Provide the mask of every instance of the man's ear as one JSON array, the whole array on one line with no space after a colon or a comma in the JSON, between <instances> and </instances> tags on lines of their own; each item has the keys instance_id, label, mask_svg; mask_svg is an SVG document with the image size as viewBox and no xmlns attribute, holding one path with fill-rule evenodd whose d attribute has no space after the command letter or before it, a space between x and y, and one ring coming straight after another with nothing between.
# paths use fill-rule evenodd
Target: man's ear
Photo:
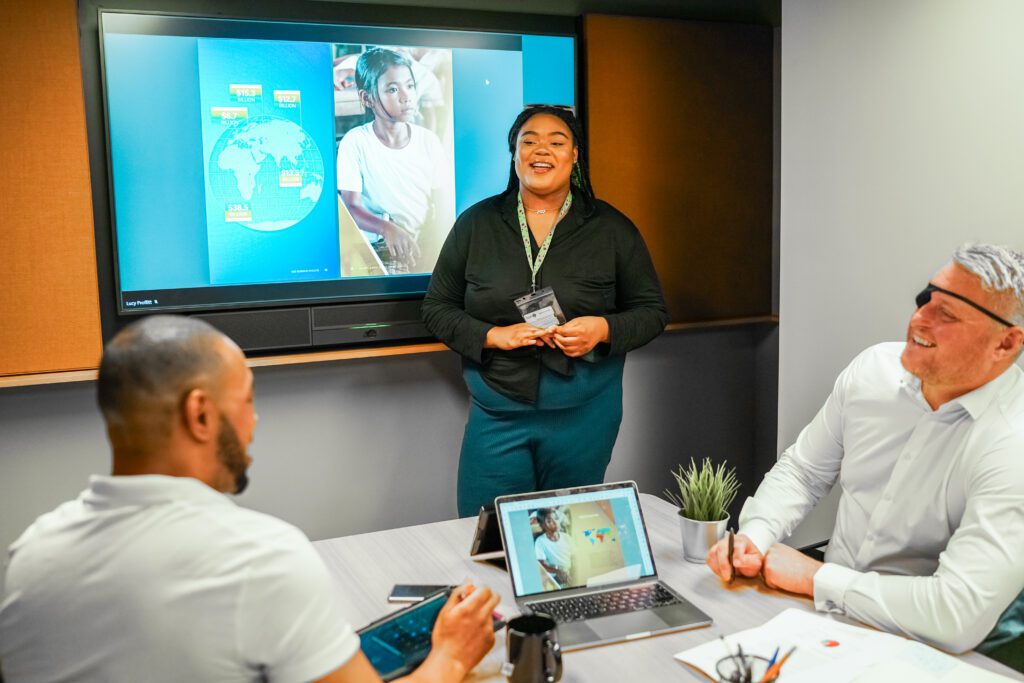
<instances>
[{"instance_id":1,"label":"man's ear","mask_svg":"<svg viewBox=\"0 0 1024 683\"><path fill-rule=\"evenodd\" d=\"M216 435L215 415L216 411L210 395L204 388L194 388L187 393L182 402L182 419L185 432L198 442L206 443L212 440Z\"/></svg>"},{"instance_id":2,"label":"man's ear","mask_svg":"<svg viewBox=\"0 0 1024 683\"><path fill-rule=\"evenodd\" d=\"M1018 326L1014 326L1006 330L997 349L997 354L999 358L1007 356L1014 358L1021 352L1022 346L1024 346L1024 329Z\"/></svg>"}]
</instances>

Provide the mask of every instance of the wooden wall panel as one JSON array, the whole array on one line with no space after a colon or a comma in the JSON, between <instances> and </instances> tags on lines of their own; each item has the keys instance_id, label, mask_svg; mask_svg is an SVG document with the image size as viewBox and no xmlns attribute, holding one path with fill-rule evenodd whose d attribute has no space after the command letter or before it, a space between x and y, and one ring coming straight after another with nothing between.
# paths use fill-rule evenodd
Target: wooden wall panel
<instances>
[{"instance_id":1,"label":"wooden wall panel","mask_svg":"<svg viewBox=\"0 0 1024 683\"><path fill-rule=\"evenodd\" d=\"M772 264L772 27L594 15L584 18L587 120L591 171L596 193L631 217L645 236L664 288L673 323L771 314Z\"/></svg>"},{"instance_id":2,"label":"wooden wall panel","mask_svg":"<svg viewBox=\"0 0 1024 683\"><path fill-rule=\"evenodd\" d=\"M31 373L95 367L102 352L90 188L75 0L38 0L34 2L0 2L0 228L0 375Z\"/></svg>"}]
</instances>

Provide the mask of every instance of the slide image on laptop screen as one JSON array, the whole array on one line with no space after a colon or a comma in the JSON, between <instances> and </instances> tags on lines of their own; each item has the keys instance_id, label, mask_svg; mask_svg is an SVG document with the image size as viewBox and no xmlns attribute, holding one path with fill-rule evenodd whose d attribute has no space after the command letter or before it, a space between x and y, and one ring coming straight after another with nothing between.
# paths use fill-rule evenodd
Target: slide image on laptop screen
<instances>
[{"instance_id":1,"label":"slide image on laptop screen","mask_svg":"<svg viewBox=\"0 0 1024 683\"><path fill-rule=\"evenodd\" d=\"M529 594L581 587L591 587L632 580L653 574L642 528L626 497L537 507L545 501L530 501L535 507L508 512L507 519L518 594Z\"/></svg>"},{"instance_id":2,"label":"slide image on laptop screen","mask_svg":"<svg viewBox=\"0 0 1024 683\"><path fill-rule=\"evenodd\" d=\"M455 199L452 49L333 43L333 74L337 152L337 187L340 198L339 217L343 277L430 273L455 216Z\"/></svg>"}]
</instances>

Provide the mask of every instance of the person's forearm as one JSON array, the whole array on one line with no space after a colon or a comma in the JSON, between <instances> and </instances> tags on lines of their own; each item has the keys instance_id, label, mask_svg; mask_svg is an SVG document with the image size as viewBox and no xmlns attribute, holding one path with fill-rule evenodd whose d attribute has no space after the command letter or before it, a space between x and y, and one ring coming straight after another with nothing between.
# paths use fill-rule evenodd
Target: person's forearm
<instances>
[{"instance_id":1,"label":"person's forearm","mask_svg":"<svg viewBox=\"0 0 1024 683\"><path fill-rule=\"evenodd\" d=\"M818 501L830 491L839 475L843 460L842 428L843 374L833 391L815 417L800 433L795 443L786 450L765 477L753 497L747 499L740 513L739 531L747 535L762 554L772 545L788 536Z\"/></svg>"},{"instance_id":2,"label":"person's forearm","mask_svg":"<svg viewBox=\"0 0 1024 683\"><path fill-rule=\"evenodd\" d=\"M882 575L876 572L862 572L828 563L815 575L814 586L815 605L819 610L841 612L877 627L912 637L953 652L960 652L973 648L987 636L1004 611L1017 597L1024 582L1024 567L1020 560L1020 548L1024 546L1024 510L1019 501L1024 478L1019 461L1019 448L1010 447L976 457L981 464L969 478L966 506L956 531L938 558L938 565L932 575L916 577Z\"/></svg>"},{"instance_id":3,"label":"person's forearm","mask_svg":"<svg viewBox=\"0 0 1024 683\"><path fill-rule=\"evenodd\" d=\"M487 332L495 326L476 319L457 306L434 298L428 297L424 300L421 310L424 322L429 332L454 351L477 362L483 362L482 353L484 348L489 348L486 344Z\"/></svg>"},{"instance_id":4,"label":"person's forearm","mask_svg":"<svg viewBox=\"0 0 1024 683\"><path fill-rule=\"evenodd\" d=\"M412 673L397 680L407 683L460 683L469 672L465 668L462 663L451 657L434 650L420 666Z\"/></svg>"},{"instance_id":5,"label":"person's forearm","mask_svg":"<svg viewBox=\"0 0 1024 683\"><path fill-rule=\"evenodd\" d=\"M611 354L623 354L645 345L661 334L667 324L667 315L662 307L654 305L635 308L617 313L602 315L608 326L607 338L603 341L611 345Z\"/></svg>"},{"instance_id":6,"label":"person's forearm","mask_svg":"<svg viewBox=\"0 0 1024 683\"><path fill-rule=\"evenodd\" d=\"M829 492L833 482L819 479L809 475L793 454L794 446L783 453L774 467L769 471L753 496L747 499L741 510L738 522L739 532L747 535L762 554L766 553L772 545L787 537L821 498Z\"/></svg>"},{"instance_id":7,"label":"person's forearm","mask_svg":"<svg viewBox=\"0 0 1024 683\"><path fill-rule=\"evenodd\" d=\"M609 326L608 342L611 354L622 354L645 345L663 332L668 322L668 314L660 284L649 253L641 237L635 230L617 245L615 273L615 312L603 315Z\"/></svg>"},{"instance_id":8,"label":"person's forearm","mask_svg":"<svg viewBox=\"0 0 1024 683\"><path fill-rule=\"evenodd\" d=\"M970 587L960 581L939 576L913 577L880 575L876 572L861 572L826 563L815 578L815 605L819 611L840 613L879 629L912 638L953 653L965 652L977 646L992 629L1011 598L996 601L982 587Z\"/></svg>"},{"instance_id":9,"label":"person's forearm","mask_svg":"<svg viewBox=\"0 0 1024 683\"><path fill-rule=\"evenodd\" d=\"M543 560L537 560L545 570L553 574L557 572L558 568L548 563Z\"/></svg>"},{"instance_id":10,"label":"person's forearm","mask_svg":"<svg viewBox=\"0 0 1024 683\"><path fill-rule=\"evenodd\" d=\"M386 232L389 222L377 216L364 207L357 205L346 205L354 221L359 229L369 232L382 235Z\"/></svg>"}]
</instances>

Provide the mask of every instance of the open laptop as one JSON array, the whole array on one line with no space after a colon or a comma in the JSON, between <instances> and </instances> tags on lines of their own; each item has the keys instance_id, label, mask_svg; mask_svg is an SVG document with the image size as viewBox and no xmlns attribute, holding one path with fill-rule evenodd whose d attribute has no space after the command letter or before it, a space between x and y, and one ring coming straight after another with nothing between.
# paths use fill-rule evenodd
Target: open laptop
<instances>
[{"instance_id":1,"label":"open laptop","mask_svg":"<svg viewBox=\"0 0 1024 683\"><path fill-rule=\"evenodd\" d=\"M566 651L709 625L713 620L659 580L634 482L622 482L501 497L495 500L506 557L517 605L526 613L547 613L558 622L559 643Z\"/></svg>"}]
</instances>

